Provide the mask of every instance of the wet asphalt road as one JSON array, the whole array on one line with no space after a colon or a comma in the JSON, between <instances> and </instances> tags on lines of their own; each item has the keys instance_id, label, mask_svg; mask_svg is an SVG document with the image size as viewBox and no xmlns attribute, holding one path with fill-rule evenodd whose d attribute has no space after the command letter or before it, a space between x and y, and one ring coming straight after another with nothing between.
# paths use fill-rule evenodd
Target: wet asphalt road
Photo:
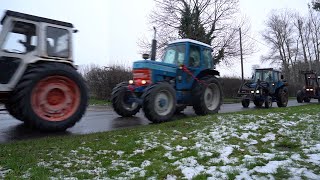
<instances>
[{"instance_id":1,"label":"wet asphalt road","mask_svg":"<svg viewBox=\"0 0 320 180\"><path fill-rule=\"evenodd\" d=\"M90 106L81 121L77 123L74 127L70 128L65 132L59 133L44 133L35 131L27 128L21 121L17 120L12 117L5 111L0 111L0 143L7 143L19 140L38 138L49 136L66 135L88 134L91 133L108 131L135 126L147 125L152 123L146 119L141 110L135 117L127 118L123 118L118 116L110 107L100 106ZM236 104L223 104L219 113L236 112L251 109L255 109L253 103L250 104L249 108L243 108L241 103ZM181 115L177 115L173 118L177 119L195 116L191 107L188 107ZM289 100L288 106L295 106L302 105L305 103L298 104L296 100ZM273 103L273 108L277 108L276 103ZM316 100L312 100L312 102L316 103Z\"/></svg>"}]
</instances>

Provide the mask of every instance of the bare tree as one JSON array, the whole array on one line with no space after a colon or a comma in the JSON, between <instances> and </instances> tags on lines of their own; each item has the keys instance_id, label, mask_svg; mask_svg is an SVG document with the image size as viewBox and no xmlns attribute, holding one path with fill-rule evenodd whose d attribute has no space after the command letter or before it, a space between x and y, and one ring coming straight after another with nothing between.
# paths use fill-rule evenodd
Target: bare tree
<instances>
[{"instance_id":1,"label":"bare tree","mask_svg":"<svg viewBox=\"0 0 320 180\"><path fill-rule=\"evenodd\" d=\"M239 0L155 0L156 4L156 8L150 16L150 23L157 28L158 36L158 48L162 48L170 41L179 38L191 38L212 45L214 49L214 53L217 60L224 59L225 64L231 63L233 58L240 56L239 39L239 34L238 30L241 26L243 33L248 33L249 27L247 21L239 20ZM252 41L245 39L243 41L243 51L245 55L252 53L253 48ZM142 48L144 52L150 47L149 41L141 40L138 45Z\"/></svg>"},{"instance_id":2,"label":"bare tree","mask_svg":"<svg viewBox=\"0 0 320 180\"><path fill-rule=\"evenodd\" d=\"M270 16L266 23L266 30L262 34L264 39L271 47L268 55L264 56L262 60L267 61L274 63L281 63L286 79L290 79L295 80L295 77L292 77L291 75L290 69L295 70L295 60L294 62L295 56L299 53L296 53L297 49L297 37L298 37L295 33L293 26L292 17L292 13L288 11L273 11Z\"/></svg>"}]
</instances>

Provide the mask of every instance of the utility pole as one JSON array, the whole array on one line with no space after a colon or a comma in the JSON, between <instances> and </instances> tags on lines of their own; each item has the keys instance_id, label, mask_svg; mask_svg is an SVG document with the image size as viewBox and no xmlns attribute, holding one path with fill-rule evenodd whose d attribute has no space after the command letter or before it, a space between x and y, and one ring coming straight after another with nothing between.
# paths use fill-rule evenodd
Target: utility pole
<instances>
[{"instance_id":1,"label":"utility pole","mask_svg":"<svg viewBox=\"0 0 320 180\"><path fill-rule=\"evenodd\" d=\"M242 45L242 39L241 28L239 28L240 40L240 49L241 61L241 65L242 79L242 83L244 81L244 77L243 64L243 60Z\"/></svg>"}]
</instances>

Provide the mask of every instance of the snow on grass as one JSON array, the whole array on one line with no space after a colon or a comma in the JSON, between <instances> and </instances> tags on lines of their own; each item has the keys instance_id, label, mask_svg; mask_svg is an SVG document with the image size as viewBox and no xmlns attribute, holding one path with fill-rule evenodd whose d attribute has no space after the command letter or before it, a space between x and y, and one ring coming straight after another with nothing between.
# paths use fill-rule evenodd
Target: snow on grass
<instances>
[{"instance_id":1,"label":"snow on grass","mask_svg":"<svg viewBox=\"0 0 320 180\"><path fill-rule=\"evenodd\" d=\"M191 179L204 175L210 179L300 179L304 178L311 179L320 179L320 155L319 114L301 114L295 113L290 115L286 112L274 112L261 115L232 114L227 115L207 116L202 121L190 120L187 124L192 125L206 123L207 125L195 130L187 131L182 129L169 131L156 130L139 134L133 144L135 148L118 145L122 142L110 143L118 148L114 149L91 147L89 142L82 143L80 147L71 150L65 154L61 154L59 159L54 159L51 152L46 153L49 158L38 160L37 166L47 169L58 178L65 179L76 177L80 174L85 174L91 179L140 179L165 179L169 180L182 179ZM0 178L4 178L11 170L0 167ZM31 177L30 169L24 173L26 177ZM72 168L74 171L67 170Z\"/></svg>"}]
</instances>

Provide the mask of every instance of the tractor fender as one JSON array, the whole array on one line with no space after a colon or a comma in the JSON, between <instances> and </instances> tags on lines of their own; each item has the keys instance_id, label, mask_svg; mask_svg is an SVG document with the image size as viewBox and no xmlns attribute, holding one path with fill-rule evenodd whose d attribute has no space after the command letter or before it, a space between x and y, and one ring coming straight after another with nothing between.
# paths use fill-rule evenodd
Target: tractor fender
<instances>
[{"instance_id":1,"label":"tractor fender","mask_svg":"<svg viewBox=\"0 0 320 180\"><path fill-rule=\"evenodd\" d=\"M219 71L208 69L201 71L197 76L197 78L201 78L208 75L216 76L220 76L220 75Z\"/></svg>"},{"instance_id":2,"label":"tractor fender","mask_svg":"<svg viewBox=\"0 0 320 180\"><path fill-rule=\"evenodd\" d=\"M63 63L72 67L76 69L78 69L78 66L73 63L73 61L68 60L52 59L36 59L32 61L31 60L29 65L28 63L28 66L31 65L43 63L52 62Z\"/></svg>"},{"instance_id":3,"label":"tractor fender","mask_svg":"<svg viewBox=\"0 0 320 180\"><path fill-rule=\"evenodd\" d=\"M214 76L220 76L220 72L215 70L209 69L208 69L201 71L197 76L198 79L200 79L204 77L209 75ZM218 78L217 78L219 81L222 86L223 84L223 83L222 79Z\"/></svg>"}]
</instances>

